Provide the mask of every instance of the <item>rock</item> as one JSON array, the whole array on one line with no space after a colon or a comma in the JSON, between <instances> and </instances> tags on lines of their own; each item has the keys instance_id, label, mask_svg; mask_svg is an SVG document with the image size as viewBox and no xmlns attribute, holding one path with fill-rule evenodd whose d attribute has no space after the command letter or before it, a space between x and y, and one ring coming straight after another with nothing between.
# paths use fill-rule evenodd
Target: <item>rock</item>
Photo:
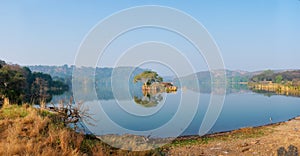
<instances>
[{"instance_id":1,"label":"rock","mask_svg":"<svg viewBox=\"0 0 300 156\"><path fill-rule=\"evenodd\" d=\"M254 140L256 141L252 141L251 144L259 144L260 142L260 140Z\"/></svg>"},{"instance_id":2,"label":"rock","mask_svg":"<svg viewBox=\"0 0 300 156\"><path fill-rule=\"evenodd\" d=\"M244 152L251 150L249 149L251 148L245 148L241 151Z\"/></svg>"},{"instance_id":3,"label":"rock","mask_svg":"<svg viewBox=\"0 0 300 156\"><path fill-rule=\"evenodd\" d=\"M300 120L300 117L297 117L293 120Z\"/></svg>"},{"instance_id":4,"label":"rock","mask_svg":"<svg viewBox=\"0 0 300 156\"><path fill-rule=\"evenodd\" d=\"M210 148L210 150L220 150L222 148L218 147L214 147Z\"/></svg>"},{"instance_id":5,"label":"rock","mask_svg":"<svg viewBox=\"0 0 300 156\"><path fill-rule=\"evenodd\" d=\"M244 143L239 146L241 147L246 147L250 145L248 143Z\"/></svg>"}]
</instances>

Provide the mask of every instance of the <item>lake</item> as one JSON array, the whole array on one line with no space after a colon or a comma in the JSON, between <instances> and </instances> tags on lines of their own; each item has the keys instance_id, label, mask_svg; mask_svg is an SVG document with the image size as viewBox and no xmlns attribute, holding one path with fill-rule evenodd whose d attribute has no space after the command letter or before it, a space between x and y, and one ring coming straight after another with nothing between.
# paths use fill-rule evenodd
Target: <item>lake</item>
<instances>
[{"instance_id":1,"label":"lake","mask_svg":"<svg viewBox=\"0 0 300 156\"><path fill-rule=\"evenodd\" d=\"M208 107L211 95L207 93L201 93L188 90L180 90L175 93L162 93L144 96L142 92L136 93L131 93L131 98L118 98L118 100L110 93L101 92L98 100L88 101L84 102L84 106L88 109L88 113L93 119L84 120L83 122L88 130L95 135L120 134L129 134L149 136L156 138L165 137L173 137L191 135L198 135L201 124ZM242 87L243 89L237 90L230 92L226 95L223 107L221 112L209 133L228 131L244 127L258 126L285 121L300 115L300 98L287 96L255 93ZM200 94L200 98L196 110L192 105L193 101L186 100L181 102L181 96L193 97ZM173 118L177 111L182 114L178 118ZM184 108L183 112L179 109ZM63 96L58 97L62 98Z\"/></svg>"}]
</instances>

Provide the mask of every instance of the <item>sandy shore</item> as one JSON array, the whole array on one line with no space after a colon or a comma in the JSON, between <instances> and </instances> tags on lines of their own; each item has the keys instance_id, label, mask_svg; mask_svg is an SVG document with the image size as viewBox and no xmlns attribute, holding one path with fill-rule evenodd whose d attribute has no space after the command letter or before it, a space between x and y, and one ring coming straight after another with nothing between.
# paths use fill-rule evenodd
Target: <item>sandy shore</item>
<instances>
[{"instance_id":1,"label":"sandy shore","mask_svg":"<svg viewBox=\"0 0 300 156\"><path fill-rule=\"evenodd\" d=\"M280 123L258 127L252 128L246 128L229 132L215 134L209 135L204 137L205 139L198 137L192 137L194 136L178 138L178 146L171 146L166 149L167 155L261 155L267 155L265 156L274 155L278 155L278 150L281 152L289 152L289 146L291 147L290 152L294 151L294 154L297 147L300 151L300 117L298 117L288 121Z\"/></svg>"}]
</instances>

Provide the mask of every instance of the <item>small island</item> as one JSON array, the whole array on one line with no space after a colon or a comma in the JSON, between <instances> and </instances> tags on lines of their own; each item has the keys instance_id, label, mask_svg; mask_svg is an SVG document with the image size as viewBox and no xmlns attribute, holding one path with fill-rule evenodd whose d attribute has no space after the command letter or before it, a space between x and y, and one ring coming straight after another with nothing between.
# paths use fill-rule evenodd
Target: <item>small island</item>
<instances>
[{"instance_id":1,"label":"small island","mask_svg":"<svg viewBox=\"0 0 300 156\"><path fill-rule=\"evenodd\" d=\"M156 73L157 72L151 71L145 71L139 74L134 77L134 83L138 82L142 82L143 83L142 90L144 94L147 93L160 93L165 92L169 93L171 92L175 92L177 91L177 87L175 86L170 82L163 82L163 78Z\"/></svg>"}]
</instances>

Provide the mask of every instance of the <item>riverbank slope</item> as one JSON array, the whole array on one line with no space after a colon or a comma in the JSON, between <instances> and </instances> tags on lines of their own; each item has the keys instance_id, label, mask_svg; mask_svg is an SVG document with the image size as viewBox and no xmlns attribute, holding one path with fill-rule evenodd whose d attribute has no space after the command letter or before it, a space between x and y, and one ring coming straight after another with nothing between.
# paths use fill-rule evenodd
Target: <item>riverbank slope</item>
<instances>
[{"instance_id":1,"label":"riverbank slope","mask_svg":"<svg viewBox=\"0 0 300 156\"><path fill-rule=\"evenodd\" d=\"M64 125L56 115L46 111L36 109L28 105L19 106L15 105L9 105L0 109L0 155L277 155L278 149L282 152L288 152L289 147L293 150L300 147L300 117L285 122L264 126L252 128L245 128L229 132L208 135L203 137L195 136L191 136L178 138L161 148L149 151L137 152L133 152L116 149L102 142L94 136L88 136L78 133Z\"/></svg>"},{"instance_id":2,"label":"riverbank slope","mask_svg":"<svg viewBox=\"0 0 300 156\"><path fill-rule=\"evenodd\" d=\"M168 147L168 155L258 155L263 156L276 155L280 152L294 152L297 148L300 149L300 117L297 117L288 121L280 123L258 127L250 128L245 128L229 132L222 133L209 135L201 138L199 137L185 137L177 139L177 143L173 143L173 146Z\"/></svg>"}]
</instances>

